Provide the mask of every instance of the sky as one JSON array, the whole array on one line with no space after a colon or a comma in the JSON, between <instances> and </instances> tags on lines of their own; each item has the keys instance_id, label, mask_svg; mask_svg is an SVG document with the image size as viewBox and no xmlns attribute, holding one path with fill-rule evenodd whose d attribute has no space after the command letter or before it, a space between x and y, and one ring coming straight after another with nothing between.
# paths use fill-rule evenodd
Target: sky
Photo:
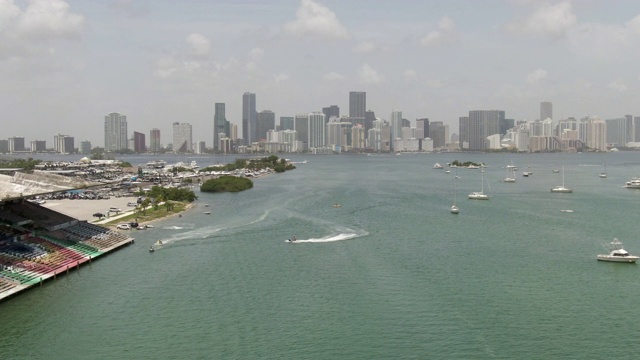
<instances>
[{"instance_id":1,"label":"sky","mask_svg":"<svg viewBox=\"0 0 640 360\"><path fill-rule=\"evenodd\" d=\"M93 146L104 146L104 115L117 111L127 116L129 134L160 128L164 145L171 142L171 123L184 122L193 125L193 140L212 144L214 102L226 103L226 119L237 125L241 135L242 93L256 92L257 111L272 110L277 117L318 111L330 105L339 105L341 115L348 115L348 92L367 91L367 109L375 111L377 118L389 120L391 112L397 108L414 126L416 117L449 123L451 133L458 133L458 117L467 115L469 110L505 110L507 119L534 120L540 117L540 101L552 101L554 120L594 116L606 119L640 114L640 2L635 0L602 1L590 0L559 1L515 0L180 0L0 0L0 139L22 135L27 140L44 140L52 147L54 134L74 135L77 145L82 140L91 140Z\"/></svg>"}]
</instances>

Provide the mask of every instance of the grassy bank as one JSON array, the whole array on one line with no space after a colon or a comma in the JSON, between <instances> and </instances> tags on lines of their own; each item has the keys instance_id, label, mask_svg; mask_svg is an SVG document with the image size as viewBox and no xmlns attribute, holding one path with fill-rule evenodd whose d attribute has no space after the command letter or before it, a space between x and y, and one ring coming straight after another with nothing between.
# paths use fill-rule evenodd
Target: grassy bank
<instances>
[{"instance_id":1,"label":"grassy bank","mask_svg":"<svg viewBox=\"0 0 640 360\"><path fill-rule=\"evenodd\" d=\"M151 206L146 209L145 212L137 211L126 216L106 222L102 225L110 226L114 226L121 223L127 223L136 221L143 224L178 214L187 210L191 207L192 204L188 202L172 202L172 206L168 208L164 205L162 205L155 209Z\"/></svg>"}]
</instances>

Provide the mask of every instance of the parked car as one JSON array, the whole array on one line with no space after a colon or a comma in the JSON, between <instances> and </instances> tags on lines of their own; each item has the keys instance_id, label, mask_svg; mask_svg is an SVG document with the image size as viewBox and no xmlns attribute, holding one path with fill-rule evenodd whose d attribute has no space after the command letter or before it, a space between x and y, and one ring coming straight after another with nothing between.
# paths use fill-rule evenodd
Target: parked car
<instances>
[{"instance_id":1,"label":"parked car","mask_svg":"<svg viewBox=\"0 0 640 360\"><path fill-rule=\"evenodd\" d=\"M126 230L130 230L131 228L129 224L120 224L116 226L118 230L119 229Z\"/></svg>"},{"instance_id":2,"label":"parked car","mask_svg":"<svg viewBox=\"0 0 640 360\"><path fill-rule=\"evenodd\" d=\"M106 216L102 213L98 212L96 213L94 213L93 216L94 217L102 218Z\"/></svg>"},{"instance_id":3,"label":"parked car","mask_svg":"<svg viewBox=\"0 0 640 360\"><path fill-rule=\"evenodd\" d=\"M135 207L139 204L138 203L134 202L129 202L128 201L127 206L134 207Z\"/></svg>"},{"instance_id":4,"label":"parked car","mask_svg":"<svg viewBox=\"0 0 640 360\"><path fill-rule=\"evenodd\" d=\"M115 207L110 207L109 210L111 212L115 212L117 213L123 211L119 208Z\"/></svg>"}]
</instances>

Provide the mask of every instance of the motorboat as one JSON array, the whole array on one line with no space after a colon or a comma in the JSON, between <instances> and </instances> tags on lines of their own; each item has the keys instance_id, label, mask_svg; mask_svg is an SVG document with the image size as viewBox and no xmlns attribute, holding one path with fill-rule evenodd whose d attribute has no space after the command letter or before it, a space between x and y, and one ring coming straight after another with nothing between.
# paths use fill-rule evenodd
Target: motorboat
<instances>
[{"instance_id":1,"label":"motorboat","mask_svg":"<svg viewBox=\"0 0 640 360\"><path fill-rule=\"evenodd\" d=\"M625 182L624 188L634 189L640 189L640 178L636 178L634 177L629 181Z\"/></svg>"},{"instance_id":2,"label":"motorboat","mask_svg":"<svg viewBox=\"0 0 640 360\"><path fill-rule=\"evenodd\" d=\"M575 210L568 209L564 209L559 211L567 213L573 213L574 211Z\"/></svg>"},{"instance_id":3,"label":"motorboat","mask_svg":"<svg viewBox=\"0 0 640 360\"><path fill-rule=\"evenodd\" d=\"M459 210L460 211L458 207L455 204L451 206L450 212L453 214L459 214Z\"/></svg>"},{"instance_id":4,"label":"motorboat","mask_svg":"<svg viewBox=\"0 0 640 360\"><path fill-rule=\"evenodd\" d=\"M341 204L337 203L336 203L332 205L334 206L332 207L337 208L341 208Z\"/></svg>"},{"instance_id":5,"label":"motorboat","mask_svg":"<svg viewBox=\"0 0 640 360\"><path fill-rule=\"evenodd\" d=\"M205 211L204 214L209 215L212 213L209 211Z\"/></svg>"},{"instance_id":6,"label":"motorboat","mask_svg":"<svg viewBox=\"0 0 640 360\"><path fill-rule=\"evenodd\" d=\"M154 249L152 245L149 249L149 252L152 253L156 250Z\"/></svg>"},{"instance_id":7,"label":"motorboat","mask_svg":"<svg viewBox=\"0 0 640 360\"><path fill-rule=\"evenodd\" d=\"M572 193L572 189L565 187L564 180L564 168L563 166L562 177L562 185L560 186L553 187L550 191L554 193Z\"/></svg>"},{"instance_id":8,"label":"motorboat","mask_svg":"<svg viewBox=\"0 0 640 360\"><path fill-rule=\"evenodd\" d=\"M633 263L637 261L639 257L630 254L625 250L623 249L622 244L616 237L609 244L608 251L609 249L609 254L601 254L597 255L597 260L602 261L616 262Z\"/></svg>"},{"instance_id":9,"label":"motorboat","mask_svg":"<svg viewBox=\"0 0 640 360\"><path fill-rule=\"evenodd\" d=\"M433 165L433 169L443 169L444 167L444 166L438 163L436 163Z\"/></svg>"},{"instance_id":10,"label":"motorboat","mask_svg":"<svg viewBox=\"0 0 640 360\"><path fill-rule=\"evenodd\" d=\"M297 241L297 240L295 236L291 236L293 237L287 239L286 241L292 243Z\"/></svg>"},{"instance_id":11,"label":"motorboat","mask_svg":"<svg viewBox=\"0 0 640 360\"><path fill-rule=\"evenodd\" d=\"M153 245L154 246L161 246L165 244L160 240L156 241Z\"/></svg>"}]
</instances>

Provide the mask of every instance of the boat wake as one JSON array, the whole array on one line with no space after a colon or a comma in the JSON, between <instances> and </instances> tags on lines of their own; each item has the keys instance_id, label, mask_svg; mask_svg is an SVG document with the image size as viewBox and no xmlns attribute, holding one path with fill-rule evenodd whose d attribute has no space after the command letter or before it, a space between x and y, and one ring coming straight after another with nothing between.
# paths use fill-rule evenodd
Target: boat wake
<instances>
[{"instance_id":1,"label":"boat wake","mask_svg":"<svg viewBox=\"0 0 640 360\"><path fill-rule=\"evenodd\" d=\"M341 241L353 239L365 236L367 236L369 233L363 230L357 231L349 229L346 229L347 232L329 235L324 237L318 238L301 239L297 239L291 243L295 244L296 243L323 243ZM288 239L284 242L290 242Z\"/></svg>"},{"instance_id":2,"label":"boat wake","mask_svg":"<svg viewBox=\"0 0 640 360\"><path fill-rule=\"evenodd\" d=\"M163 227L163 229L168 230L179 230L188 229L192 229L195 227L194 224L186 224L182 226L177 226L175 225L171 226Z\"/></svg>"}]
</instances>

